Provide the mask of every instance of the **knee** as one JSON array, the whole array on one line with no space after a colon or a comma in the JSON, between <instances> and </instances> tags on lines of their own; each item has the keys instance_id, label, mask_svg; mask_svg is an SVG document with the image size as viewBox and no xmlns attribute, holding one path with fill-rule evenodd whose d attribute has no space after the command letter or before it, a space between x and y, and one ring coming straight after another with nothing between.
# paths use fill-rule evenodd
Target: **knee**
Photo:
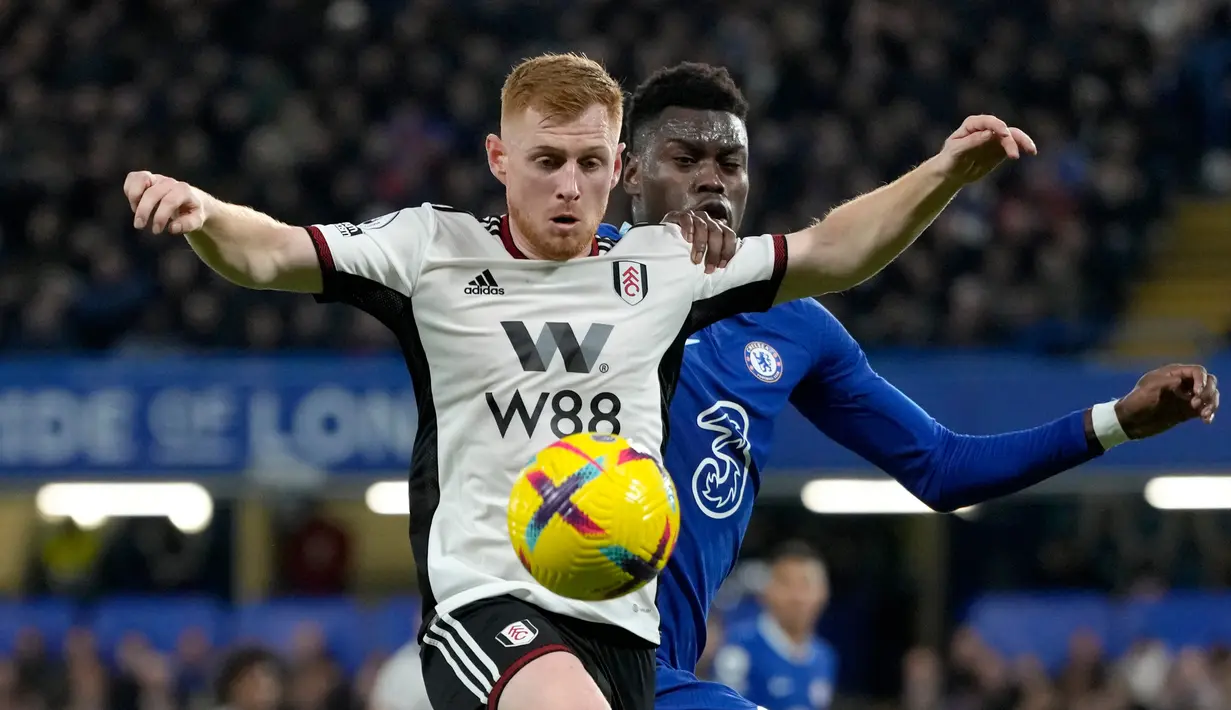
<instances>
[{"instance_id":1,"label":"knee","mask_svg":"<svg viewBox=\"0 0 1231 710\"><path fill-rule=\"evenodd\" d=\"M612 710L609 704L579 659L573 654L561 651L547 654L533 660L517 671L507 682L499 697L496 710Z\"/></svg>"}]
</instances>

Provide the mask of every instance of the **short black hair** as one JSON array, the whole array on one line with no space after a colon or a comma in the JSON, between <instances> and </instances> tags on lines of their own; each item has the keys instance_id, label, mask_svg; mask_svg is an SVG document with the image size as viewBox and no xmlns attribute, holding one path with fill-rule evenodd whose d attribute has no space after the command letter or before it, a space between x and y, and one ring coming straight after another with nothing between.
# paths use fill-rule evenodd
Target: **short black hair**
<instances>
[{"instance_id":1,"label":"short black hair","mask_svg":"<svg viewBox=\"0 0 1231 710\"><path fill-rule=\"evenodd\" d=\"M673 66L659 69L635 88L628 102L626 122L626 141L630 150L634 147L638 132L661 115L669 107L732 113L742 120L746 120L749 105L742 92L725 67L693 62L684 62Z\"/></svg>"},{"instance_id":2,"label":"short black hair","mask_svg":"<svg viewBox=\"0 0 1231 710\"><path fill-rule=\"evenodd\" d=\"M257 646L242 646L230 652L222 661L215 683L215 702L221 705L228 705L232 703L233 687L241 677L255 667L266 665L281 675L282 669L279 657L267 649Z\"/></svg>"},{"instance_id":3,"label":"short black hair","mask_svg":"<svg viewBox=\"0 0 1231 710\"><path fill-rule=\"evenodd\" d=\"M770 561L772 565L782 561L795 560L813 562L823 565L823 559L814 547L801 540L788 540L775 548L771 555Z\"/></svg>"}]
</instances>

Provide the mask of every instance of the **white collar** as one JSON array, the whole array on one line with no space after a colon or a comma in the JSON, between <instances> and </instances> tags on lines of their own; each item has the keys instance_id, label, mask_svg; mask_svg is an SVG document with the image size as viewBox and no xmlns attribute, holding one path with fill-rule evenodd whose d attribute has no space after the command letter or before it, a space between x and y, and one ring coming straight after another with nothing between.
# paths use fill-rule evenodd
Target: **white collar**
<instances>
[{"instance_id":1,"label":"white collar","mask_svg":"<svg viewBox=\"0 0 1231 710\"><path fill-rule=\"evenodd\" d=\"M768 612L763 612L759 617L757 623L759 633L769 646L784 659L797 664L811 660L815 652L815 648L810 639L799 645L792 641L780 624Z\"/></svg>"}]
</instances>

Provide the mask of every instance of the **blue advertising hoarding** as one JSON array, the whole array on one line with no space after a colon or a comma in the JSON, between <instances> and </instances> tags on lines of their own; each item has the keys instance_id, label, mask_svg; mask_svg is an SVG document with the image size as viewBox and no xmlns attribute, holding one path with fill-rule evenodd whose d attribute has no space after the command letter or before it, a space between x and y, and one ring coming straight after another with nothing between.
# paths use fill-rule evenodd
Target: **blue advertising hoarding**
<instances>
[{"instance_id":1,"label":"blue advertising hoarding","mask_svg":"<svg viewBox=\"0 0 1231 710\"><path fill-rule=\"evenodd\" d=\"M406 469L417 419L407 371L399 359L388 357L294 358L207 358L139 360L44 359L0 362L0 476L144 476L233 474L290 460L328 472L379 475ZM873 357L878 370L948 426L960 432L980 434L1036 425L1066 412L1128 392L1140 372L1069 363L986 356ZM1163 438L1122 447L1092 466L1186 472L1231 469L1231 436L1221 420L1212 427L1187 425ZM868 468L861 460L820 436L792 410L780 419L772 471L850 471ZM1212 368L1231 372L1231 360Z\"/></svg>"}]
</instances>

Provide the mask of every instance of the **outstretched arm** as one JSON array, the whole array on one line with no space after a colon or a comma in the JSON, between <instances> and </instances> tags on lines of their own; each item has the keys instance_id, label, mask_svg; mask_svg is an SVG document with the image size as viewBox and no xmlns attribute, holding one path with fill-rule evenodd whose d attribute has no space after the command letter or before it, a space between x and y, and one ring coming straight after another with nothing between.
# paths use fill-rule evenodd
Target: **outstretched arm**
<instances>
[{"instance_id":1,"label":"outstretched arm","mask_svg":"<svg viewBox=\"0 0 1231 710\"><path fill-rule=\"evenodd\" d=\"M134 227L160 233L184 235L193 249L206 264L232 283L249 288L319 293L322 287L322 274L317 254L307 230L282 223L264 214L245 207L225 203L190 185L170 177L139 171L128 174L124 184L124 192L134 213Z\"/></svg>"},{"instance_id":2,"label":"outstretched arm","mask_svg":"<svg viewBox=\"0 0 1231 710\"><path fill-rule=\"evenodd\" d=\"M891 262L925 230L945 208L962 187L987 175L1005 159L1017 159L1023 154L1033 155L1038 151L1028 135L993 116L975 116L968 118L948 139L938 154L893 182L841 205L813 226L786 236L789 258L785 277L777 301L784 302L806 296L849 289L873 276Z\"/></svg>"},{"instance_id":3,"label":"outstretched arm","mask_svg":"<svg viewBox=\"0 0 1231 710\"><path fill-rule=\"evenodd\" d=\"M1217 381L1200 366L1169 366L1147 373L1132 392L1119 400L1075 412L1035 428L988 436L974 436L955 433L936 421L908 397L872 370L862 350L830 314L818 308L829 321L822 323L826 353L792 395L792 404L824 434L885 471L931 508L946 512L1017 492L1101 455L1107 448L1131 439L1154 435L1190 418L1211 422L1218 406Z\"/></svg>"}]
</instances>

